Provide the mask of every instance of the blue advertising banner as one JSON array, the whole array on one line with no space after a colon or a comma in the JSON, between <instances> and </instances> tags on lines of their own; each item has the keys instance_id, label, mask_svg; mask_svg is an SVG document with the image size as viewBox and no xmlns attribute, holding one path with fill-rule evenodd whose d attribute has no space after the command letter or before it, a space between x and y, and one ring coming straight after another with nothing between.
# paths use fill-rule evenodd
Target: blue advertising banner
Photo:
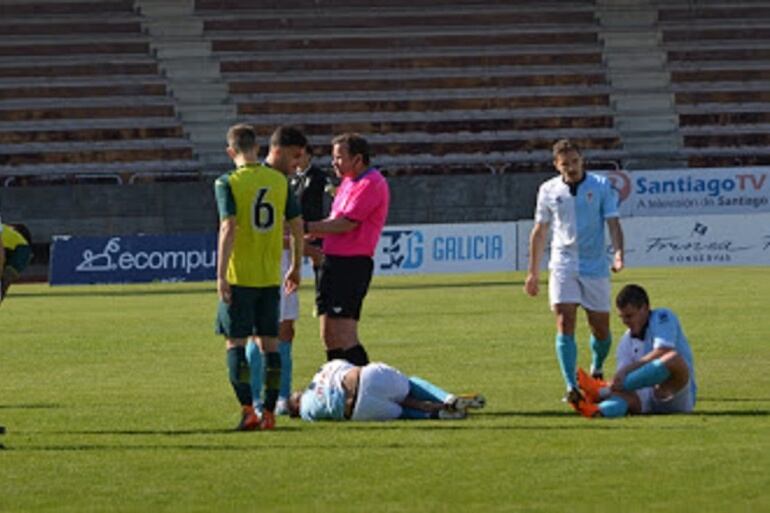
<instances>
[{"instance_id":1,"label":"blue advertising banner","mask_svg":"<svg viewBox=\"0 0 770 513\"><path fill-rule=\"evenodd\" d=\"M51 250L49 281L51 285L79 284L134 283L160 281L199 281L215 279L216 263L216 233L204 234L159 236L149 235L100 237L81 237L59 236L54 238Z\"/></svg>"}]
</instances>

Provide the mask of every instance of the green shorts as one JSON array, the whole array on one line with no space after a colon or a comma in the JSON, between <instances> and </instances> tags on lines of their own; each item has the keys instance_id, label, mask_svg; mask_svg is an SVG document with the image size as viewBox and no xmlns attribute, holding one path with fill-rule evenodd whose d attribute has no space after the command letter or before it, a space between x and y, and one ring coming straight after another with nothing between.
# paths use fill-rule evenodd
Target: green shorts
<instances>
[{"instance_id":1,"label":"green shorts","mask_svg":"<svg viewBox=\"0 0 770 513\"><path fill-rule=\"evenodd\" d=\"M27 245L20 245L12 250L5 250L6 258L5 267L12 267L19 275L27 267L30 262L32 257L31 248Z\"/></svg>"},{"instance_id":2,"label":"green shorts","mask_svg":"<svg viewBox=\"0 0 770 513\"><path fill-rule=\"evenodd\" d=\"M216 333L231 338L245 338L253 335L271 337L278 337L280 301L280 294L279 287L246 287L231 285L232 297L230 305L219 301L216 323Z\"/></svg>"}]
</instances>

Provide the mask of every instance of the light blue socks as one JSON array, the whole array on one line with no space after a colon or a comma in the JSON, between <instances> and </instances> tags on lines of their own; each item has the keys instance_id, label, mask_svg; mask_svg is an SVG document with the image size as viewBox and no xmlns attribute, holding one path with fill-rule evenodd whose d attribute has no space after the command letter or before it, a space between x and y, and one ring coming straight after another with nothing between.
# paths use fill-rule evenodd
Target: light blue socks
<instances>
[{"instance_id":1,"label":"light blue socks","mask_svg":"<svg viewBox=\"0 0 770 513\"><path fill-rule=\"evenodd\" d=\"M625 378L623 382L623 388L627 390L635 390L660 384L667 380L671 374L665 365L660 359L656 359L629 373Z\"/></svg>"},{"instance_id":2,"label":"light blue socks","mask_svg":"<svg viewBox=\"0 0 770 513\"><path fill-rule=\"evenodd\" d=\"M436 402L445 402L451 395L450 393L427 381L416 376L409 377L409 395L418 400Z\"/></svg>"},{"instance_id":3,"label":"light blue socks","mask_svg":"<svg viewBox=\"0 0 770 513\"><path fill-rule=\"evenodd\" d=\"M246 346L246 358L248 362L250 371L250 382L254 408L259 411L263 408L261 399L263 384L264 366L263 355L258 345L254 342L250 340Z\"/></svg>"},{"instance_id":4,"label":"light blue socks","mask_svg":"<svg viewBox=\"0 0 770 513\"><path fill-rule=\"evenodd\" d=\"M628 404L624 398L614 395L598 404L599 410L604 417L611 418L615 418L625 416L628 410Z\"/></svg>"},{"instance_id":5,"label":"light blue socks","mask_svg":"<svg viewBox=\"0 0 770 513\"><path fill-rule=\"evenodd\" d=\"M569 389L577 388L576 376L577 354L577 348L574 335L567 335L559 333L556 337L556 353L560 368L566 385Z\"/></svg>"}]
</instances>

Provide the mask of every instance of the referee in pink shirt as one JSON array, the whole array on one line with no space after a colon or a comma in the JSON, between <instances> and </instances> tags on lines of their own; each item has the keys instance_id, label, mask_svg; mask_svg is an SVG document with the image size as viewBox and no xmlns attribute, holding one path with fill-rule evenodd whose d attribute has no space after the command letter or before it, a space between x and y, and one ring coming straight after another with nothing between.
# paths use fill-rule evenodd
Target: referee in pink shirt
<instances>
[{"instance_id":1,"label":"referee in pink shirt","mask_svg":"<svg viewBox=\"0 0 770 513\"><path fill-rule=\"evenodd\" d=\"M386 180L376 168L370 166L370 153L368 141L359 134L345 133L332 139L332 160L335 171L342 180L337 192L328 218L305 223L305 231L313 236L322 237L324 258L320 271L316 302L320 323L321 336L326 348L327 360L344 359L356 365L363 366L369 363L368 355L359 338L357 328L363 301L368 289L373 272L373 255L388 214L389 200L389 190Z\"/></svg>"}]
</instances>

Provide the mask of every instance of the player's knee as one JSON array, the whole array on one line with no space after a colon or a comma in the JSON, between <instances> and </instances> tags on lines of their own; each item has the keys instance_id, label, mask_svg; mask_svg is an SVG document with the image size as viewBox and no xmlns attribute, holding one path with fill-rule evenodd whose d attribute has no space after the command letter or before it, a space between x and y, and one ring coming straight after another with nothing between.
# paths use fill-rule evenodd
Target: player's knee
<instances>
[{"instance_id":1,"label":"player's knee","mask_svg":"<svg viewBox=\"0 0 770 513\"><path fill-rule=\"evenodd\" d=\"M281 321L279 328L279 336L280 340L285 341L290 341L294 339L295 333L293 321Z\"/></svg>"},{"instance_id":2,"label":"player's knee","mask_svg":"<svg viewBox=\"0 0 770 513\"><path fill-rule=\"evenodd\" d=\"M576 319L576 308L572 305L567 305L557 304L553 306L556 317L557 328L560 333L569 334L573 334L575 329Z\"/></svg>"},{"instance_id":3,"label":"player's knee","mask_svg":"<svg viewBox=\"0 0 770 513\"><path fill-rule=\"evenodd\" d=\"M689 368L685 359L677 353L672 351L666 355L661 359L671 375L668 381L671 383L672 388L679 390L689 382L690 376Z\"/></svg>"}]
</instances>

